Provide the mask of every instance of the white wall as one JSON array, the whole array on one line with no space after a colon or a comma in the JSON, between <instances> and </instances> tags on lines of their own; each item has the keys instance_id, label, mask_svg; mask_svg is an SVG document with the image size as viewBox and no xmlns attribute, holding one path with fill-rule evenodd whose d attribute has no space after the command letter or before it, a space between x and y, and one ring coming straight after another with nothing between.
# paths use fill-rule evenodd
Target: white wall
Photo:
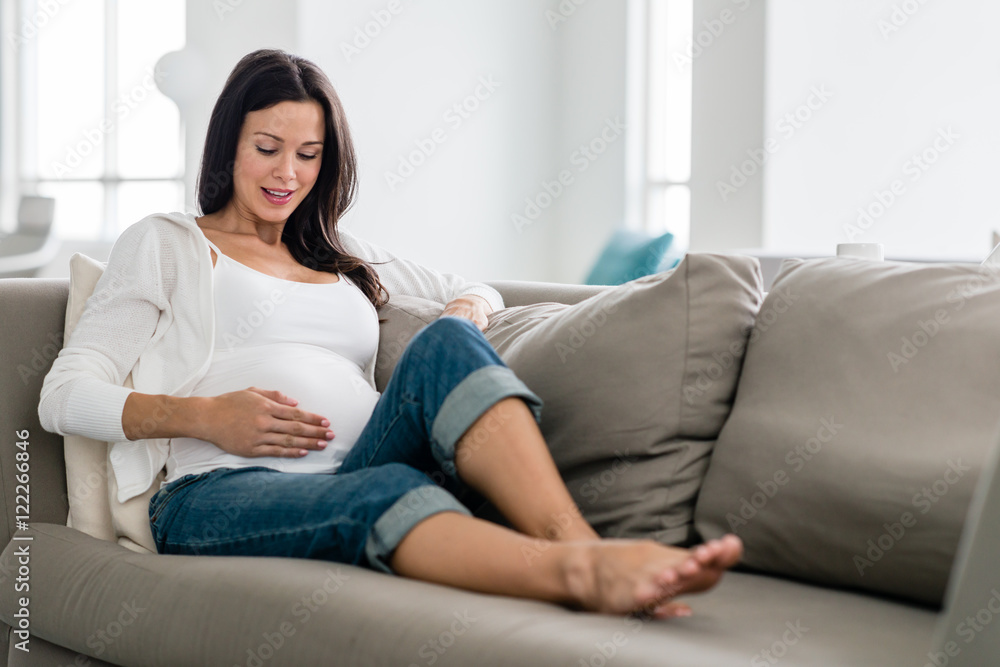
<instances>
[{"instance_id":1,"label":"white wall","mask_svg":"<svg viewBox=\"0 0 1000 667\"><path fill-rule=\"evenodd\" d=\"M798 0L770 0L768 14L767 133L779 135L778 122L805 102L812 86L824 86L832 96L773 154L765 179L765 245L774 250L829 253L841 242L884 242L888 256L984 258L991 244L991 230L1000 226L997 214L996 157L1000 151L1000 89L997 85L1000 44L994 30L1000 18L1000 3L965 0L934 2L891 0L840 0L836 2L802 2ZM882 217L859 218L858 208L869 209ZM933 164L915 161L926 151ZM945 140L949 127L956 136Z\"/></svg>"}]
</instances>

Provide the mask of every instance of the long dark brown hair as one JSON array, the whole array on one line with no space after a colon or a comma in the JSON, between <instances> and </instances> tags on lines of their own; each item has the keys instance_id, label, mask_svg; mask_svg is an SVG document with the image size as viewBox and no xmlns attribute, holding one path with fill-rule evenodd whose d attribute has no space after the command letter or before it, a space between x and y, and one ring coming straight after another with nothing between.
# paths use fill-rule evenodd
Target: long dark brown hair
<instances>
[{"instance_id":1,"label":"long dark brown hair","mask_svg":"<svg viewBox=\"0 0 1000 667\"><path fill-rule=\"evenodd\" d=\"M340 239L337 225L340 218L353 204L357 186L357 167L354 149L345 112L330 80L320 68L307 59L274 49L261 49L248 54L239 61L229 76L211 114L197 185L199 207L205 216L226 207L233 195L233 170L239 136L247 113L268 108L284 101L306 102L314 99L324 110L325 134L319 176L313 188L289 217L283 229L282 240L298 262L312 269L348 275L376 308L388 301L388 294L370 263L346 253Z\"/></svg>"}]
</instances>

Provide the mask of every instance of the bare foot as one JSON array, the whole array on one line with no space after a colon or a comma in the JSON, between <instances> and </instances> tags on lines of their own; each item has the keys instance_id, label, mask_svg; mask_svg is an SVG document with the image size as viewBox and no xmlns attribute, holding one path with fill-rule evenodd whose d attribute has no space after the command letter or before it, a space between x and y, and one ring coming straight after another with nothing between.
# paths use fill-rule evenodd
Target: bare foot
<instances>
[{"instance_id":1,"label":"bare foot","mask_svg":"<svg viewBox=\"0 0 1000 667\"><path fill-rule=\"evenodd\" d=\"M584 609L603 613L620 614L644 611L658 617L691 615L690 607L672 600L679 595L704 591L715 585L724 572L738 562L742 554L742 542L733 534L718 540L713 540L690 551L664 545L651 540L632 540L612 539L572 543L580 547L570 555L565 566L566 581L576 603Z\"/></svg>"},{"instance_id":2,"label":"bare foot","mask_svg":"<svg viewBox=\"0 0 1000 667\"><path fill-rule=\"evenodd\" d=\"M705 591L714 586L725 571L739 562L743 552L741 539L732 534L727 534L723 538L709 541L690 550L691 558L678 568L684 583L684 593L693 593ZM690 607L681 603L670 602L659 604L647 613L656 618L666 618L680 616L689 616L693 613ZM691 564L692 559L697 564Z\"/></svg>"}]
</instances>

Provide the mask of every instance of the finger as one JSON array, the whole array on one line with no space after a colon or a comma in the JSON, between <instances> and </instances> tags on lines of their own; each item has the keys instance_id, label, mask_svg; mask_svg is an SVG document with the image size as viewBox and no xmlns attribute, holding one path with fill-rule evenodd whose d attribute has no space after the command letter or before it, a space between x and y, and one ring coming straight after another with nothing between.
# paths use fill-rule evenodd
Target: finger
<instances>
[{"instance_id":1,"label":"finger","mask_svg":"<svg viewBox=\"0 0 1000 667\"><path fill-rule=\"evenodd\" d=\"M288 405L293 406L298 404L298 400L290 397L278 391L274 391L275 397L273 398L276 402L283 403Z\"/></svg>"},{"instance_id":2,"label":"finger","mask_svg":"<svg viewBox=\"0 0 1000 667\"><path fill-rule=\"evenodd\" d=\"M311 426L295 421L272 420L266 429L265 442L290 447L298 447L312 449L321 449L327 446L326 437L327 429L320 427Z\"/></svg>"},{"instance_id":3,"label":"finger","mask_svg":"<svg viewBox=\"0 0 1000 667\"><path fill-rule=\"evenodd\" d=\"M291 398L285 394L277 390L266 390L254 388L258 393L279 403L295 406L298 402L297 399Z\"/></svg>"},{"instance_id":4,"label":"finger","mask_svg":"<svg viewBox=\"0 0 1000 667\"><path fill-rule=\"evenodd\" d=\"M321 427L329 427L330 423L328 419L317 414L291 407L279 406L272 410L272 415L280 419L284 420L300 422L315 425ZM318 433L319 437L323 433Z\"/></svg>"},{"instance_id":5,"label":"finger","mask_svg":"<svg viewBox=\"0 0 1000 667\"><path fill-rule=\"evenodd\" d=\"M305 435L297 435L276 431L271 431L263 435L261 445L273 445L288 449L321 450L328 446L326 440Z\"/></svg>"},{"instance_id":6,"label":"finger","mask_svg":"<svg viewBox=\"0 0 1000 667\"><path fill-rule=\"evenodd\" d=\"M301 458L307 454L309 450L298 448L290 448L272 445L256 445L250 454L254 457L266 457Z\"/></svg>"}]
</instances>

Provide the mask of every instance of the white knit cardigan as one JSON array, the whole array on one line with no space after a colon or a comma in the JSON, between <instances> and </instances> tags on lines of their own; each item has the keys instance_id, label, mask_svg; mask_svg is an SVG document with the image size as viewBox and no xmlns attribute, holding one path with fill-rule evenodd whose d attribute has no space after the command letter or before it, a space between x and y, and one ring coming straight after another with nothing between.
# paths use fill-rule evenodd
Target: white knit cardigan
<instances>
[{"instance_id":1,"label":"white knit cardigan","mask_svg":"<svg viewBox=\"0 0 1000 667\"><path fill-rule=\"evenodd\" d=\"M114 244L105 269L85 305L84 311L43 381L38 409L42 428L61 435L76 434L112 443L110 457L118 485L118 500L122 503L147 491L164 465L170 450L167 438L127 440L121 423L125 400L132 391L187 397L211 365L215 335L213 267L209 245L193 214L175 212L150 215L125 229ZM442 303L464 295L482 295L496 311L504 306L497 290L450 274L442 274L396 256L341 229L340 236L348 253L368 261L389 263L372 265L389 294L418 296ZM375 354L364 368L369 383L374 390ZM131 371L134 389L122 386Z\"/></svg>"}]
</instances>

